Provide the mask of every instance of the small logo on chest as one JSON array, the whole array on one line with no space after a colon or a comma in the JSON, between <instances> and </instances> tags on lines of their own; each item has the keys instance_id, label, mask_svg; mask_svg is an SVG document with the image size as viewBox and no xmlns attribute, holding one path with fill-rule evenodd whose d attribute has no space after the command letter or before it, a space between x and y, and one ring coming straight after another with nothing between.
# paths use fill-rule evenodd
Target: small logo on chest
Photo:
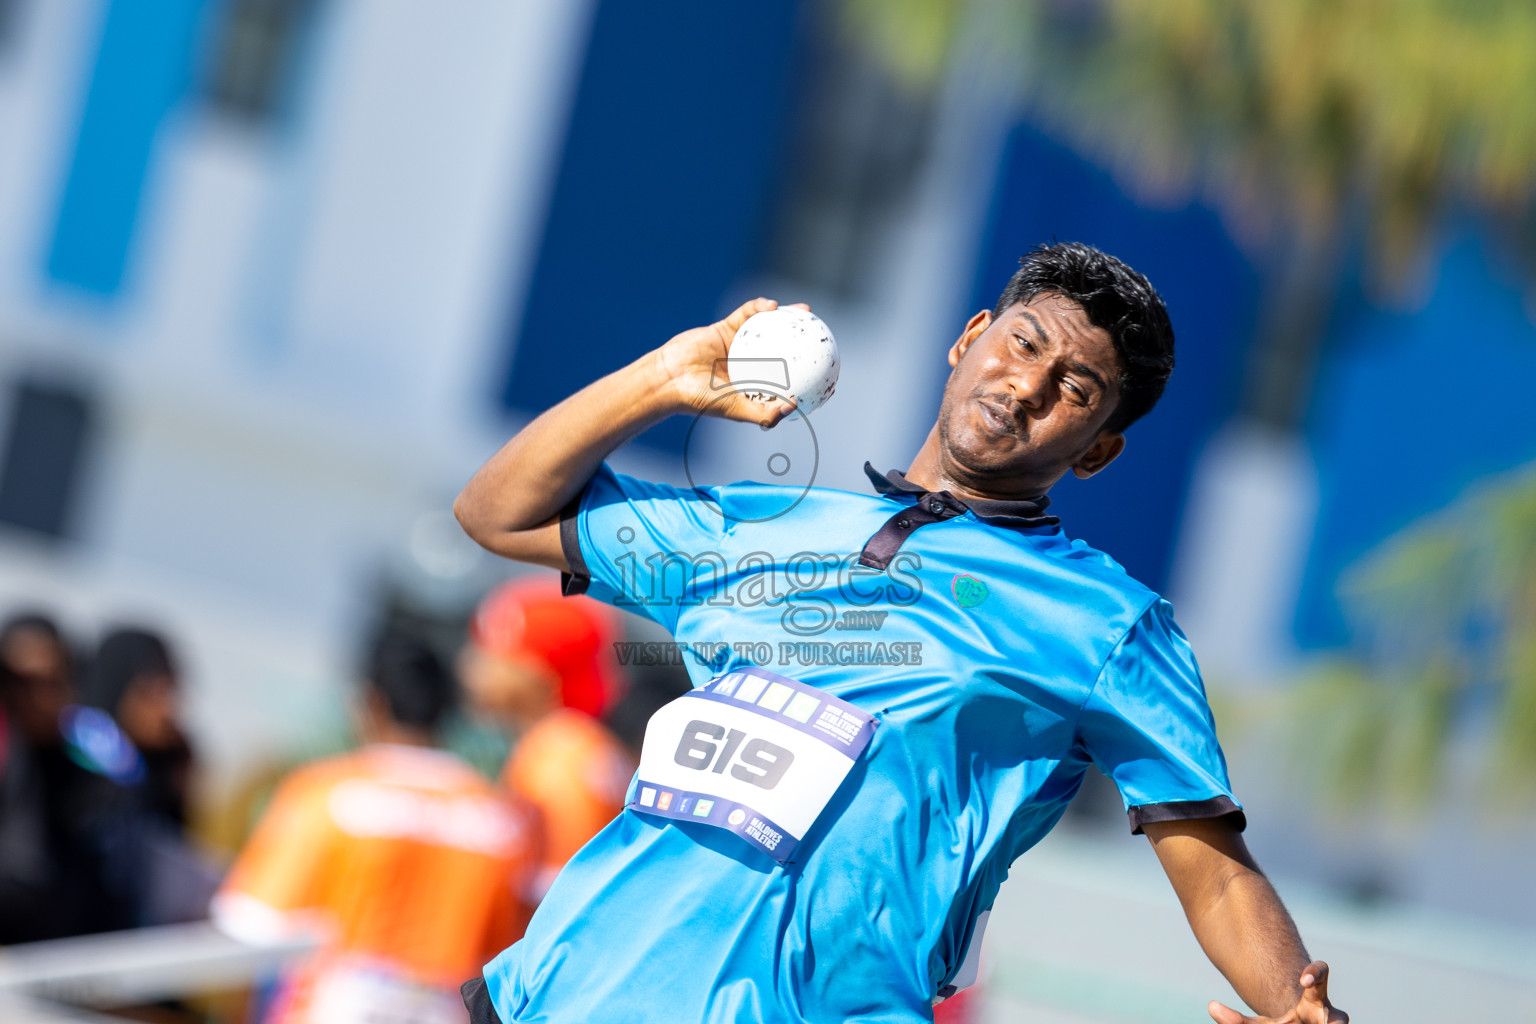
<instances>
[{"instance_id":1,"label":"small logo on chest","mask_svg":"<svg viewBox=\"0 0 1536 1024\"><path fill-rule=\"evenodd\" d=\"M963 608L969 609L977 606L984 602L990 594L986 585L978 579L968 574L957 574L952 581L952 593L957 603Z\"/></svg>"}]
</instances>

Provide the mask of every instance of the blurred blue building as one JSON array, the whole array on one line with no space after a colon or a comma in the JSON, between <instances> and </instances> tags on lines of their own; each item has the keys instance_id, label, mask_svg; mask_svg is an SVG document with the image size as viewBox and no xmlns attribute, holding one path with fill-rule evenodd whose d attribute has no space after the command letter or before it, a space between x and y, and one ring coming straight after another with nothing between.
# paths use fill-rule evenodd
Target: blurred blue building
<instances>
[{"instance_id":1,"label":"blurred blue building","mask_svg":"<svg viewBox=\"0 0 1536 1024\"><path fill-rule=\"evenodd\" d=\"M1391 313L1351 295L1336 318L1305 435L1285 442L1233 435L1230 419L1258 293L1258 274L1207 208L1147 209L1096 168L1018 118L1007 76L960 55L937 93L917 95L836 34L823 5L787 0L759 4L457 1L451 5L330 0L0 0L0 564L0 601L62 607L81 626L148 609L187 636L200 688L193 716L226 779L329 705L345 654L388 583L432 594L471 594L495 571L464 545L446 512L457 487L518 423L595 377L757 293L810 302L837 332L845 362L837 399L815 415L819 484L863 489L862 461L903 468L932 422L951 344L970 312L990 305L1024 249L1052 238L1091 241L1147 272L1167 297L1180 339L1180 368L1158 413L1135 429L1122 462L1087 486L1069 480L1055 498L1068 531L1106 549L1140 579L1172 593L1213 678L1236 685L1283 671L1301 652L1346 641L1331 587L1342 567L1416 516L1442 506L1475 479L1536 459L1536 408L1517 393L1536 361L1536 334L1518 292L1472 233L1452 237L1425 306ZM637 471L680 480L685 423L657 427L621 458ZM1448 420L1447 354L1482 367L1473 416ZM704 475L747 476L720 425L688 457Z\"/></svg>"}]
</instances>

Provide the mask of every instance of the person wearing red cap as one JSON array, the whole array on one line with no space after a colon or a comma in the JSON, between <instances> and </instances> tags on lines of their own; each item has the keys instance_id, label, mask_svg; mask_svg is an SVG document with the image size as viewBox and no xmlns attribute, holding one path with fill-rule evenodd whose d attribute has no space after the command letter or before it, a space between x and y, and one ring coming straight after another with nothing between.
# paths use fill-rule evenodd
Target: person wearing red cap
<instances>
[{"instance_id":1,"label":"person wearing red cap","mask_svg":"<svg viewBox=\"0 0 1536 1024\"><path fill-rule=\"evenodd\" d=\"M545 843L542 867L534 882L534 897L541 896L565 862L622 809L635 762L599 718L619 695L620 679L611 644L618 630L611 611L589 597L562 598L557 582L540 577L512 581L489 594L477 609L461 659L460 672L469 700L479 709L504 721L519 738L501 774L506 788L538 809L543 818Z\"/></svg>"}]
</instances>

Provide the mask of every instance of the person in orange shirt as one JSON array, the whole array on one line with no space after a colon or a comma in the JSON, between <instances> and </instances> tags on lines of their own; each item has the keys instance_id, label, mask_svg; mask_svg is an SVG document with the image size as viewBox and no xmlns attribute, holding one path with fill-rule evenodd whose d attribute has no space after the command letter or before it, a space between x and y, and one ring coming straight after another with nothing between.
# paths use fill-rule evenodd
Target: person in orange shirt
<instances>
[{"instance_id":1,"label":"person in orange shirt","mask_svg":"<svg viewBox=\"0 0 1536 1024\"><path fill-rule=\"evenodd\" d=\"M539 859L537 819L459 758L433 747L437 724L455 698L455 680L429 648L412 638L386 635L374 651L358 711L362 749L301 768L285 779L213 903L213 916L224 932L257 943L286 939L304 930L323 934L322 950L284 978L264 1017L267 1024L445 1024L466 1019L457 988L493 954L521 935L529 910L525 895Z\"/></svg>"},{"instance_id":2,"label":"person in orange shirt","mask_svg":"<svg viewBox=\"0 0 1536 1024\"><path fill-rule=\"evenodd\" d=\"M520 579L499 587L483 600L471 622L469 640L461 656L460 674L470 700L482 711L502 719L520 738L501 775L506 788L540 810L545 838L544 861L534 891L541 895L567 860L621 811L636 765L631 754L599 720L619 694L621 677L611 644L619 630L610 610L588 597L562 597L555 579L539 576Z\"/></svg>"}]
</instances>

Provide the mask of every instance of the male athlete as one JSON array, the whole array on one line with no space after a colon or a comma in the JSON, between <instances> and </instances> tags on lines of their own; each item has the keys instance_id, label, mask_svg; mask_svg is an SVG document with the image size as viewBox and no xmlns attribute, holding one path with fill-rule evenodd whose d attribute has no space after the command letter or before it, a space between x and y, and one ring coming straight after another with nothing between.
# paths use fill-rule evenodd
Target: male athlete
<instances>
[{"instance_id":1,"label":"male athlete","mask_svg":"<svg viewBox=\"0 0 1536 1024\"><path fill-rule=\"evenodd\" d=\"M519 941L464 989L473 1017L482 1022L928 1021L937 1001L970 981L985 919L1011 862L1050 831L1093 762L1119 785L1133 831L1147 834L1204 950L1260 1018L1211 1003L1216 1022L1347 1022L1326 998L1327 965L1311 961L1286 910L1242 843L1243 813L1232 795L1196 664L1165 603L1098 551L1064 537L1044 495L1066 472L1090 478L1123 451L1125 429L1157 403L1173 365L1173 333L1162 301L1145 277L1084 244L1058 244L1028 253L993 310L973 315L953 346L939 418L905 474L869 472L876 494L814 489L790 509L782 488L750 482L685 490L619 476L602 463L607 454L665 416L707 411L772 427L793 408L719 396L717 366L743 320L776 304L758 298L712 326L689 330L540 415L475 474L454 507L468 534L494 553L568 572L569 588L650 615L713 660L691 666L697 688L653 716L626 810L567 864ZM825 631L852 610L885 614L878 635Z\"/></svg>"}]
</instances>

